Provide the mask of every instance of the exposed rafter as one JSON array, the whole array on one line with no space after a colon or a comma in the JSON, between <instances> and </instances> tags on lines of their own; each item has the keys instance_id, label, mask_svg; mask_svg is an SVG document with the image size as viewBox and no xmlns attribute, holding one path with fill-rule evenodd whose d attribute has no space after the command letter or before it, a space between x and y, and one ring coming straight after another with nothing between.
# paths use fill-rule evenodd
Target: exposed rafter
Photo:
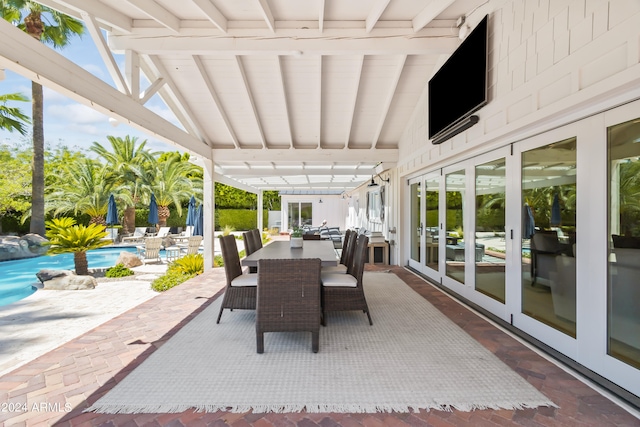
<instances>
[{"instance_id":1,"label":"exposed rafter","mask_svg":"<svg viewBox=\"0 0 640 427\"><path fill-rule=\"evenodd\" d=\"M173 32L177 34L180 30L180 21L176 16L165 9L153 0L126 0L126 2L137 8L148 16Z\"/></svg>"},{"instance_id":2,"label":"exposed rafter","mask_svg":"<svg viewBox=\"0 0 640 427\"><path fill-rule=\"evenodd\" d=\"M399 59L395 74L393 79L386 98L382 106L382 110L380 118L377 121L377 126L372 143L372 148L376 148L377 143L388 114L390 107L397 89L397 86L400 80L406 62L407 56L403 54Z\"/></svg>"},{"instance_id":3,"label":"exposed rafter","mask_svg":"<svg viewBox=\"0 0 640 427\"><path fill-rule=\"evenodd\" d=\"M267 0L257 0L261 13L271 32L275 33L275 21L269 5Z\"/></svg>"},{"instance_id":4,"label":"exposed rafter","mask_svg":"<svg viewBox=\"0 0 640 427\"><path fill-rule=\"evenodd\" d=\"M320 35L316 29L279 29L276 35L264 29L230 29L228 33L215 35L201 29L182 30L178 35L161 28L140 28L134 36L114 34L109 38L111 48L120 51L132 49L142 53L155 54L176 54L207 55L214 54L249 55L253 54L264 55L291 55L295 52L302 52L306 55L351 55L355 52L367 55L402 54L414 55L435 54L450 54L457 46L460 40L447 28L428 28L416 33L410 28L385 28L377 29L375 38L365 34L363 29L326 29Z\"/></svg>"},{"instance_id":5,"label":"exposed rafter","mask_svg":"<svg viewBox=\"0 0 640 427\"><path fill-rule=\"evenodd\" d=\"M321 148L322 134L322 95L323 85L322 78L323 74L322 70L323 64L323 58L320 54L318 57L318 78L317 91L318 89L317 98L319 101L317 121L317 148Z\"/></svg>"},{"instance_id":6,"label":"exposed rafter","mask_svg":"<svg viewBox=\"0 0 640 427\"><path fill-rule=\"evenodd\" d=\"M197 56L193 56L193 60L199 71L200 75L208 89L214 103L224 123L235 148L240 148L239 142L228 117L224 108L218 96L216 91L203 63L201 58Z\"/></svg>"},{"instance_id":7,"label":"exposed rafter","mask_svg":"<svg viewBox=\"0 0 640 427\"><path fill-rule=\"evenodd\" d=\"M349 142L354 119L356 113L356 109L359 90L359 83L361 80L362 71L364 62L364 55L359 57L359 64L355 70L358 74L357 80L358 84L354 85L354 89L353 93L350 98L351 100L351 109L350 107L351 115L348 128L344 144L344 148L347 149L349 145Z\"/></svg>"},{"instance_id":8,"label":"exposed rafter","mask_svg":"<svg viewBox=\"0 0 640 427\"><path fill-rule=\"evenodd\" d=\"M371 9L369 14L366 19L365 24L365 29L367 33L370 33L389 4L391 0L377 0Z\"/></svg>"},{"instance_id":9,"label":"exposed rafter","mask_svg":"<svg viewBox=\"0 0 640 427\"><path fill-rule=\"evenodd\" d=\"M291 124L291 114L289 110L287 95L286 91L285 78L283 73L282 64L282 58L278 55L276 64L278 70L278 74L280 77L280 82L279 80L285 110L285 114L287 125L288 137L288 142L291 148L293 148L293 130Z\"/></svg>"},{"instance_id":10,"label":"exposed rafter","mask_svg":"<svg viewBox=\"0 0 640 427\"><path fill-rule=\"evenodd\" d=\"M192 0L195 5L199 8L214 25L223 32L226 33L227 29L228 22L226 18L215 6L210 0Z\"/></svg>"},{"instance_id":11,"label":"exposed rafter","mask_svg":"<svg viewBox=\"0 0 640 427\"><path fill-rule=\"evenodd\" d=\"M245 92L248 99L250 103L255 120L260 135L260 139L263 148L266 148L266 140L259 115L256 106L248 80L243 66L241 57L236 56L236 63L243 82Z\"/></svg>"},{"instance_id":12,"label":"exposed rafter","mask_svg":"<svg viewBox=\"0 0 640 427\"><path fill-rule=\"evenodd\" d=\"M319 0L319 11L318 24L319 32L322 33L324 28L324 24L325 6L325 0Z\"/></svg>"},{"instance_id":13,"label":"exposed rafter","mask_svg":"<svg viewBox=\"0 0 640 427\"><path fill-rule=\"evenodd\" d=\"M133 51L129 50L125 52L125 72L126 76L133 99L139 102L140 96L140 66L139 55Z\"/></svg>"},{"instance_id":14,"label":"exposed rafter","mask_svg":"<svg viewBox=\"0 0 640 427\"><path fill-rule=\"evenodd\" d=\"M417 32L424 28L425 26L437 17L440 13L453 4L456 0L431 0L427 5L412 21L413 26L413 30Z\"/></svg>"},{"instance_id":15,"label":"exposed rafter","mask_svg":"<svg viewBox=\"0 0 640 427\"><path fill-rule=\"evenodd\" d=\"M212 152L205 144L162 118L64 57L54 50L34 39L8 22L0 19L0 37L3 41L0 45L0 68L6 68L25 76L68 97L140 130L172 145L179 141L183 148L210 158Z\"/></svg>"},{"instance_id":16,"label":"exposed rafter","mask_svg":"<svg viewBox=\"0 0 640 427\"><path fill-rule=\"evenodd\" d=\"M87 29L105 65L118 90L127 95L131 94L127 84L114 58L94 17L86 12L82 12L81 18L84 22Z\"/></svg>"},{"instance_id":17,"label":"exposed rafter","mask_svg":"<svg viewBox=\"0 0 640 427\"><path fill-rule=\"evenodd\" d=\"M165 83L165 79L163 77L159 77L151 83L149 87L142 92L139 101L141 104L145 104L148 100L156 94Z\"/></svg>"},{"instance_id":18,"label":"exposed rafter","mask_svg":"<svg viewBox=\"0 0 640 427\"><path fill-rule=\"evenodd\" d=\"M191 110L183 95L178 89L176 84L170 79L170 75L157 57L141 55L141 67L142 71L149 80L158 79L161 75L166 83L159 89L159 94L169 108L187 131L192 135L206 142L210 147L212 144L206 137L201 125L195 118L196 117Z\"/></svg>"},{"instance_id":19,"label":"exposed rafter","mask_svg":"<svg viewBox=\"0 0 640 427\"><path fill-rule=\"evenodd\" d=\"M379 149L373 150L366 148L364 149L245 149L241 150L231 149L215 149L215 156L216 162L222 162L226 161L254 163L258 162L262 163L267 162L293 162L297 164L301 162L320 163L329 163L333 164L338 159L343 162L355 163L364 162L371 162L375 164L383 161L392 163L397 161L398 157L398 149Z\"/></svg>"},{"instance_id":20,"label":"exposed rafter","mask_svg":"<svg viewBox=\"0 0 640 427\"><path fill-rule=\"evenodd\" d=\"M132 29L132 20L128 17L105 4L96 0L38 0L36 2L55 10L56 10L78 19L83 19L82 16L83 13L96 17L97 21L105 24L107 30L117 30L126 33L130 33Z\"/></svg>"}]
</instances>

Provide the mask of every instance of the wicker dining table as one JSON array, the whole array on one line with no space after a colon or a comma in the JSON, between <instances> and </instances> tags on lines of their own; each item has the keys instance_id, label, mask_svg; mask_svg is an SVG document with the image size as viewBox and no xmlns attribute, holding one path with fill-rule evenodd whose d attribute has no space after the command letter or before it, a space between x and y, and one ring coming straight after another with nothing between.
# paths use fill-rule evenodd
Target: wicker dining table
<instances>
[{"instance_id":1,"label":"wicker dining table","mask_svg":"<svg viewBox=\"0 0 640 427\"><path fill-rule=\"evenodd\" d=\"M290 241L275 241L268 244L244 258L241 262L243 266L256 267L259 259L293 259L320 258L322 266L336 266L338 261L334 247L333 242L329 240L304 240L302 248L290 248Z\"/></svg>"}]
</instances>

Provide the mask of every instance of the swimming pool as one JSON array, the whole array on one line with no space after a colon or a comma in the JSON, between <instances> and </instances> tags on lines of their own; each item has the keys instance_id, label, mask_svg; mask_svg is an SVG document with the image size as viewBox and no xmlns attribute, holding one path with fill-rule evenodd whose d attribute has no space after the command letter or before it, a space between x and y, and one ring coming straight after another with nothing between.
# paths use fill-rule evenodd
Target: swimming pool
<instances>
[{"instance_id":1,"label":"swimming pool","mask_svg":"<svg viewBox=\"0 0 640 427\"><path fill-rule=\"evenodd\" d=\"M32 258L0 262L0 307L24 298L34 293L37 289L33 284L40 284L35 274L42 269L74 270L74 257L72 253L49 255ZM121 251L136 252L134 247L122 247L120 248L103 248L87 252L88 268L102 268L114 266Z\"/></svg>"}]
</instances>

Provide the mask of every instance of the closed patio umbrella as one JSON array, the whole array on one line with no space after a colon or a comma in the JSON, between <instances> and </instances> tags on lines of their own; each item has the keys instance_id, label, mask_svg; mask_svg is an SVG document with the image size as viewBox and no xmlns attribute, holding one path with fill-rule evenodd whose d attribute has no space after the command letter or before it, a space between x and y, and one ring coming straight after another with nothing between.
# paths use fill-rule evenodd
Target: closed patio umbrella
<instances>
[{"instance_id":1,"label":"closed patio umbrella","mask_svg":"<svg viewBox=\"0 0 640 427\"><path fill-rule=\"evenodd\" d=\"M533 215L531 209L529 205L525 203L523 207L523 217L522 234L524 239L530 239L535 232L535 223Z\"/></svg>"},{"instance_id":2,"label":"closed patio umbrella","mask_svg":"<svg viewBox=\"0 0 640 427\"><path fill-rule=\"evenodd\" d=\"M154 226L158 224L159 220L158 215L158 211L157 202L154 194L151 195L151 200L149 206L148 222Z\"/></svg>"},{"instance_id":3,"label":"closed patio umbrella","mask_svg":"<svg viewBox=\"0 0 640 427\"><path fill-rule=\"evenodd\" d=\"M203 207L201 203L200 205L197 209L196 220L194 225L193 236L198 235L202 236L204 235L203 228Z\"/></svg>"},{"instance_id":4,"label":"closed patio umbrella","mask_svg":"<svg viewBox=\"0 0 640 427\"><path fill-rule=\"evenodd\" d=\"M194 196L191 196L188 206L188 209L186 221L186 226L194 226L196 222L196 216L197 210L196 205L196 201Z\"/></svg>"},{"instance_id":5,"label":"closed patio umbrella","mask_svg":"<svg viewBox=\"0 0 640 427\"><path fill-rule=\"evenodd\" d=\"M118 223L118 213L116 203L113 194L111 194L109 198L107 215L106 216L106 221L107 225L113 225Z\"/></svg>"},{"instance_id":6,"label":"closed patio umbrella","mask_svg":"<svg viewBox=\"0 0 640 427\"><path fill-rule=\"evenodd\" d=\"M559 198L558 193L555 193L551 209L551 213L550 224L552 226L557 226L561 225L561 212Z\"/></svg>"}]
</instances>

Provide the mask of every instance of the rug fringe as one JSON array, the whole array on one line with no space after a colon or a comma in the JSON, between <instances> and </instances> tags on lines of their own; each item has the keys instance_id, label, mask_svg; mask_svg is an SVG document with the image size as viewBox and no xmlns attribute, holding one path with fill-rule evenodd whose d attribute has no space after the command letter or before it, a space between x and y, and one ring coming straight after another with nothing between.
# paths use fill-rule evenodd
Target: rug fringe
<instances>
[{"instance_id":1,"label":"rug fringe","mask_svg":"<svg viewBox=\"0 0 640 427\"><path fill-rule=\"evenodd\" d=\"M234 413L297 413L301 412L314 413L410 413L422 410L436 410L450 412L455 411L470 412L476 410L517 410L537 408L541 406L559 408L556 404L548 400L534 402L505 402L486 404L446 404L436 403L426 404L422 403L411 405L402 404L394 405L390 404L384 405L325 404L315 405L301 405L297 404L275 405L271 404L257 405L234 405L230 406L219 404L206 404L193 406L187 405L121 405L99 404L87 408L82 412L91 412L109 414L169 413L180 413L192 409L197 412L212 413L219 411L224 411Z\"/></svg>"}]
</instances>

